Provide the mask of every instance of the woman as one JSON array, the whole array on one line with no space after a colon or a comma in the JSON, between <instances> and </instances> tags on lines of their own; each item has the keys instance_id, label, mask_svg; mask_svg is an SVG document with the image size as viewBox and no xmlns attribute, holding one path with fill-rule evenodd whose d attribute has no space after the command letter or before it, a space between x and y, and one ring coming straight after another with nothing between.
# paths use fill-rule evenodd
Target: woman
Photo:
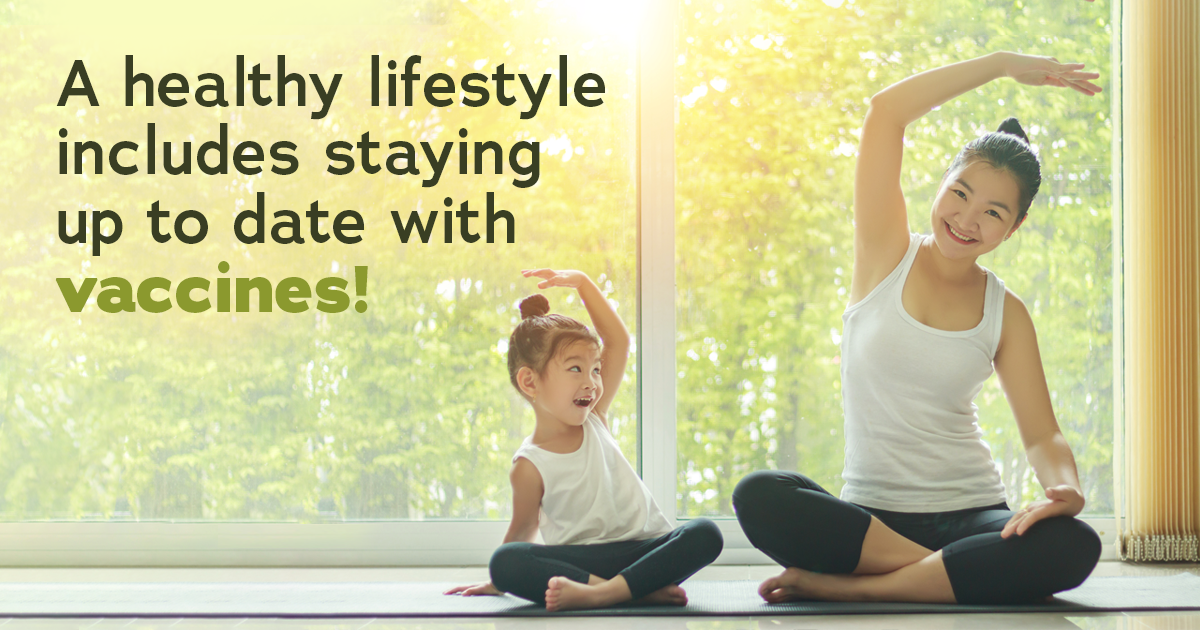
<instances>
[{"instance_id":1,"label":"woman","mask_svg":"<svg viewBox=\"0 0 1200 630\"><path fill-rule=\"evenodd\" d=\"M1100 91L1080 64L1061 64L1055 59L1007 53L996 53L914 75L874 95L863 125L855 181L855 260L849 304L845 313L841 356L846 443L845 484L840 500L803 475L777 471L754 472L739 483L732 500L748 540L787 569L760 585L759 593L770 603L794 599L869 600L980 604L1036 601L1081 584L1094 567L1101 549L1096 532L1075 517L1085 505L1073 456L1056 422L1040 360L1034 327L1025 305L976 260L1008 239L1021 225L1041 182L1039 164L1015 118L1006 120L999 131L969 142L947 169L930 212L932 235L910 235L900 181L904 129L936 106L995 79L1007 76L1027 85L1069 87L1089 96ZM973 400L994 368L1011 406L1030 462L1047 496L1014 514L1006 506L1004 488L977 421Z\"/></svg>"}]
</instances>

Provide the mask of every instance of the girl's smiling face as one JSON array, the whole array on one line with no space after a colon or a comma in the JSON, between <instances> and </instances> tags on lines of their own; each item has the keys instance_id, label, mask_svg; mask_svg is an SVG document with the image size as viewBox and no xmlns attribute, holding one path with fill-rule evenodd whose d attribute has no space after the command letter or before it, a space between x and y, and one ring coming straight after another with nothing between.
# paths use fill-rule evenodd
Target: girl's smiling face
<instances>
[{"instance_id":1,"label":"girl's smiling face","mask_svg":"<svg viewBox=\"0 0 1200 630\"><path fill-rule=\"evenodd\" d=\"M949 258L977 257L993 250L1018 227L1016 220L1019 210L1019 188L1014 178L1005 171L996 169L987 162L975 161L959 171L946 174L931 210L931 222L935 242L942 254Z\"/></svg>"},{"instance_id":2,"label":"girl's smiling face","mask_svg":"<svg viewBox=\"0 0 1200 630\"><path fill-rule=\"evenodd\" d=\"M581 427L603 393L603 386L600 373L601 363L601 352L599 346L586 342L576 342L560 349L556 356L547 364L544 375L536 376L536 396L532 401L536 412L547 414L569 425Z\"/></svg>"}]
</instances>

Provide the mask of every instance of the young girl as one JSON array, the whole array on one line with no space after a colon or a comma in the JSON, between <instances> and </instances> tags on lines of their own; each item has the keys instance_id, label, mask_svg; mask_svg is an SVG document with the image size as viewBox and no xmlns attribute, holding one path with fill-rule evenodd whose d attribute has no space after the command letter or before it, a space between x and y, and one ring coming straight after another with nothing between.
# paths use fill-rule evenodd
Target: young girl
<instances>
[{"instance_id":1,"label":"young girl","mask_svg":"<svg viewBox=\"0 0 1200 630\"><path fill-rule=\"evenodd\" d=\"M599 334L599 340L582 322L550 312L547 298L535 294L520 302L522 320L509 338L508 365L511 382L535 409L536 427L514 455L510 478L513 496L513 516L503 543L490 559L490 583L451 589L446 594L480 595L507 592L546 606L549 611L602 607L630 601L685 606L687 593L677 585L718 557L724 542L714 522L699 517L673 530L609 432L606 414L624 375L630 342L628 330L593 282L582 271L524 270L522 275L542 278L538 288L565 287L577 289ZM545 546L531 543L540 527Z\"/></svg>"},{"instance_id":2,"label":"young girl","mask_svg":"<svg viewBox=\"0 0 1200 630\"><path fill-rule=\"evenodd\" d=\"M932 235L909 234L900 182L904 129L936 106L992 80L1007 76L1027 85L1069 87L1089 96L1099 91L1081 65L1011 53L998 53L917 74L875 94L863 125L855 181L854 216L854 271L840 348L846 441L845 483L840 500L803 475L776 471L755 472L741 481L732 496L738 519L750 541L787 570L761 584L760 595L770 603L796 599L985 603L1034 602L1080 584L1094 568L1100 553L1100 540L1090 527L1076 518L1085 504L1073 456L1056 422L1039 355L1034 327L1025 305L976 260L1008 239L1022 223L1041 182L1038 161L1016 119L1007 119L998 131L969 142L948 167L930 212ZM1004 487L978 424L973 400L994 369L1010 402L1029 460L1048 497L1014 513L1008 509Z\"/></svg>"}]
</instances>

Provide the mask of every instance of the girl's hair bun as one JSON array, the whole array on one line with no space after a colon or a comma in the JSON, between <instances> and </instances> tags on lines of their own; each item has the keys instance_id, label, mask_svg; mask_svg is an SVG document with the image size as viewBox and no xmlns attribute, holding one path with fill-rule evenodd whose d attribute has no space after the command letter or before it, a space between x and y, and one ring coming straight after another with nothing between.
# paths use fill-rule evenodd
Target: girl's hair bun
<instances>
[{"instance_id":1,"label":"girl's hair bun","mask_svg":"<svg viewBox=\"0 0 1200 630\"><path fill-rule=\"evenodd\" d=\"M1029 144L1028 136L1026 135L1019 122L1016 117L1009 117L1002 122L997 130L998 132L1005 133L1016 136L1022 140L1027 144Z\"/></svg>"},{"instance_id":2,"label":"girl's hair bun","mask_svg":"<svg viewBox=\"0 0 1200 630\"><path fill-rule=\"evenodd\" d=\"M522 319L544 316L550 311L548 299L543 294L534 294L525 298L520 302L519 307Z\"/></svg>"}]
</instances>

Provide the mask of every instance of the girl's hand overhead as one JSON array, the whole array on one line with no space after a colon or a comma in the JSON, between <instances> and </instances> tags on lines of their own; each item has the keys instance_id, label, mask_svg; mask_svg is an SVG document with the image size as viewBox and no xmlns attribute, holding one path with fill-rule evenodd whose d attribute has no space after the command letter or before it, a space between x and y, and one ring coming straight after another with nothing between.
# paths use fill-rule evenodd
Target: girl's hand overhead
<instances>
[{"instance_id":1,"label":"girl's hand overhead","mask_svg":"<svg viewBox=\"0 0 1200 630\"><path fill-rule=\"evenodd\" d=\"M458 586L444 592L444 595L460 594L464 596L487 595L502 595L503 593L494 587L490 580L489 582L468 586Z\"/></svg>"},{"instance_id":2,"label":"girl's hand overhead","mask_svg":"<svg viewBox=\"0 0 1200 630\"><path fill-rule=\"evenodd\" d=\"M534 277L542 279L537 288L563 287L576 289L585 306L597 333L602 341L602 359L601 375L603 386L601 396L592 409L607 427L607 411L623 379L631 342L630 335L613 306L586 273L575 270L556 270L543 268L522 270L522 275L527 278Z\"/></svg>"},{"instance_id":3,"label":"girl's hand overhead","mask_svg":"<svg viewBox=\"0 0 1200 630\"><path fill-rule=\"evenodd\" d=\"M1042 57L1010 53L1005 58L1004 70L1006 75L1023 84L1037 86L1069 87L1088 96L1092 96L1103 89L1090 81L1099 78L1099 72L1082 72L1086 64L1080 63L1062 64L1054 57Z\"/></svg>"},{"instance_id":4,"label":"girl's hand overhead","mask_svg":"<svg viewBox=\"0 0 1200 630\"><path fill-rule=\"evenodd\" d=\"M1075 516L1081 512L1085 502L1083 497L1074 487L1067 485L1053 486L1046 490L1047 499L1035 502L1015 513L1000 533L1003 538L1007 538L1014 534L1019 536L1024 534L1034 523L1042 519L1060 516Z\"/></svg>"},{"instance_id":5,"label":"girl's hand overhead","mask_svg":"<svg viewBox=\"0 0 1200 630\"><path fill-rule=\"evenodd\" d=\"M550 269L521 270L524 277L538 277L544 280L538 284L539 290L554 287L564 287L578 289L590 280L586 273L575 270L567 270L557 271Z\"/></svg>"}]
</instances>

